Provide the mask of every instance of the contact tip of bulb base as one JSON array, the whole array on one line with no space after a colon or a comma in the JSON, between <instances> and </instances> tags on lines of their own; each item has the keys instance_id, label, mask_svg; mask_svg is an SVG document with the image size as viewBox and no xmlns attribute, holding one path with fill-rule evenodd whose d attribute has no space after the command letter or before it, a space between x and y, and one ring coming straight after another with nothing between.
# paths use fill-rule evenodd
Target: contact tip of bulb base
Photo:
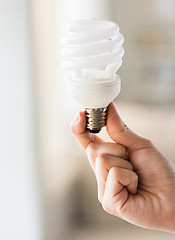
<instances>
[{"instance_id":1,"label":"contact tip of bulb base","mask_svg":"<svg viewBox=\"0 0 175 240\"><path fill-rule=\"evenodd\" d=\"M89 132L94 134L98 134L101 130L102 129L94 130L89 129Z\"/></svg>"},{"instance_id":2,"label":"contact tip of bulb base","mask_svg":"<svg viewBox=\"0 0 175 240\"><path fill-rule=\"evenodd\" d=\"M105 126L106 125L107 115L107 107L103 107L105 108L85 108L86 120L86 128L92 133L96 134L100 132L101 128Z\"/></svg>"}]
</instances>

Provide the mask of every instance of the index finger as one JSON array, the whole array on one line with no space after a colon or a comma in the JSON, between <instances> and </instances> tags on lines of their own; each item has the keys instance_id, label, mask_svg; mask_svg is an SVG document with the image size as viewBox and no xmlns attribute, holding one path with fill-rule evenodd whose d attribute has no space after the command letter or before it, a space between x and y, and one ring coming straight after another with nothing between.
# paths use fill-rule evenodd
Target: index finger
<instances>
[{"instance_id":1,"label":"index finger","mask_svg":"<svg viewBox=\"0 0 175 240\"><path fill-rule=\"evenodd\" d=\"M84 112L80 111L74 118L71 124L70 128L77 141L85 151L87 147L91 142L97 141L95 142L102 142L104 141L97 136L92 133L89 132L86 128L86 117Z\"/></svg>"}]
</instances>

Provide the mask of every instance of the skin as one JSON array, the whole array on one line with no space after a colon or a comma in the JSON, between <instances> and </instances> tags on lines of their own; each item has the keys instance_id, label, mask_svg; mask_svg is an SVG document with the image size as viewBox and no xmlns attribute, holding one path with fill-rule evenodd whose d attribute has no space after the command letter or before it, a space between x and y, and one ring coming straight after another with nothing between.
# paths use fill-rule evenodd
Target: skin
<instances>
[{"instance_id":1,"label":"skin","mask_svg":"<svg viewBox=\"0 0 175 240\"><path fill-rule=\"evenodd\" d=\"M115 142L113 143L105 142L96 135L89 133L85 128L86 124L86 120L84 112L79 112L75 117L71 124L71 130L77 141L86 152L91 166L96 176L98 189L98 198L106 212L119 217L133 224L147 228L152 228L175 233L175 166L162 154L155 147L150 140L140 137L133 132L124 124L116 110L115 106L112 102L108 108L108 116L106 129L110 137Z\"/></svg>"}]
</instances>

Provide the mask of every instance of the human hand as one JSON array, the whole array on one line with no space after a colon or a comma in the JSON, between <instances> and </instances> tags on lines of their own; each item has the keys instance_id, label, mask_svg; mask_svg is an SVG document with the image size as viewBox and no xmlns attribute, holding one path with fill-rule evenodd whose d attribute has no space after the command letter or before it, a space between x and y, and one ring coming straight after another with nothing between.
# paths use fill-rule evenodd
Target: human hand
<instances>
[{"instance_id":1,"label":"human hand","mask_svg":"<svg viewBox=\"0 0 175 240\"><path fill-rule=\"evenodd\" d=\"M85 130L86 122L85 114L80 111L71 124L71 130L80 145L86 150L91 166L95 173L98 187L98 197L105 211L111 214L119 217L127 221L142 227L158 229L171 232L175 232L175 167L169 160L158 151L150 141L135 134L123 123L118 114L113 103L111 103L108 108L108 116L106 129L110 137L116 143L107 143L105 142L97 136L92 134Z\"/></svg>"}]
</instances>

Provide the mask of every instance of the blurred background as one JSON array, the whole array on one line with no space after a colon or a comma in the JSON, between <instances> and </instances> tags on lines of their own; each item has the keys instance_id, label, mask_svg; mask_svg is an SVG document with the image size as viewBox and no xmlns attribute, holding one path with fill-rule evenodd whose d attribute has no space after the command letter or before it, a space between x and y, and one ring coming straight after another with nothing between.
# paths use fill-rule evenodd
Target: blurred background
<instances>
[{"instance_id":1,"label":"blurred background","mask_svg":"<svg viewBox=\"0 0 175 240\"><path fill-rule=\"evenodd\" d=\"M68 21L81 18L91 18L108 19L116 22L120 26L120 30L125 39L124 47L125 53L122 66L118 72L122 80L122 89L120 95L115 101L118 110L127 125L137 133L152 140L159 149L175 163L174 143L175 139L175 0L149 0L145 1L135 0L13 0L0 0L0 142L0 239L7 240L67 240L74 239L78 240L129 239L160 239L175 239L173 234L136 227L118 218L105 213L97 199L96 181L88 163L86 155L76 143L69 130L69 125L71 120L80 107L71 100L66 91L66 84L60 52L62 45L62 38ZM99 134L109 142L105 129Z\"/></svg>"}]
</instances>

